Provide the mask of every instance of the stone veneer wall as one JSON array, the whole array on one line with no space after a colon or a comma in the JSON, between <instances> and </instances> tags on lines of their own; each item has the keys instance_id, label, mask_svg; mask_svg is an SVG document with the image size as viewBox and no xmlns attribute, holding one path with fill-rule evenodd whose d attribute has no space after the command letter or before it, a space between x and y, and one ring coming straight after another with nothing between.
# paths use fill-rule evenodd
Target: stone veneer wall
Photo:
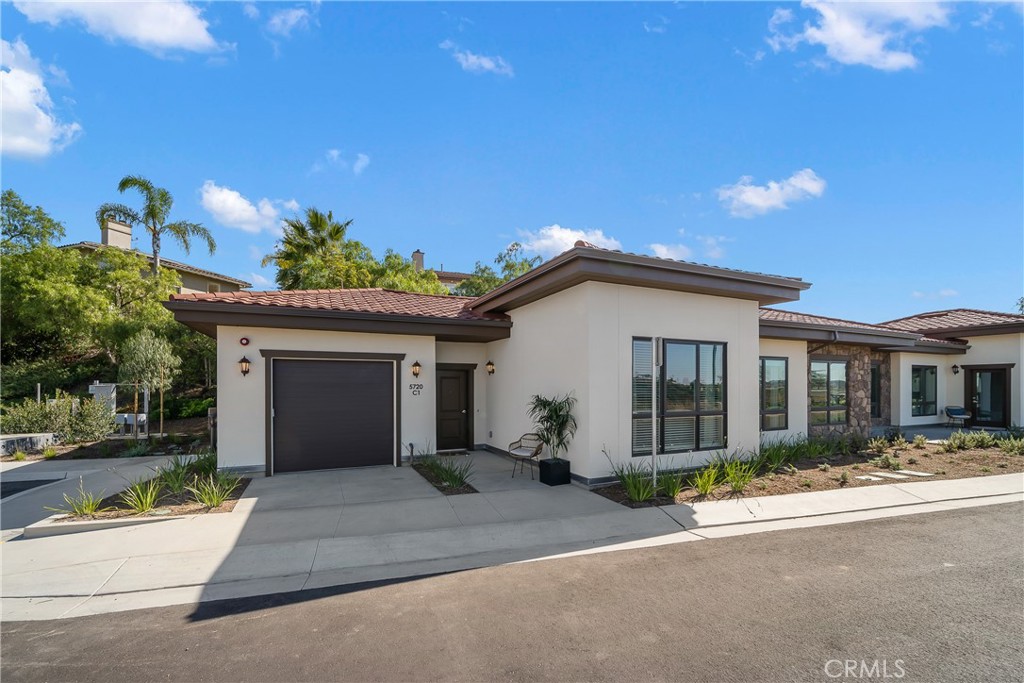
<instances>
[{"instance_id":1,"label":"stone veneer wall","mask_svg":"<svg viewBox=\"0 0 1024 683\"><path fill-rule=\"evenodd\" d=\"M872 426L887 426L891 424L891 387L892 383L890 353L873 351L870 354L870 362L879 362L880 372L880 417L870 419ZM868 397L870 410L870 376L869 374Z\"/></svg>"},{"instance_id":2,"label":"stone veneer wall","mask_svg":"<svg viewBox=\"0 0 1024 683\"><path fill-rule=\"evenodd\" d=\"M888 353L871 352L869 347L843 344L827 344L823 346L808 344L808 378L810 371L810 363L815 360L824 360L845 359L847 363L847 425L812 425L808 416L808 429L811 436L820 436L835 434L856 433L868 438L873 424L888 424L890 412L890 400L891 372ZM870 384L871 364L873 360L881 362L881 379L882 383L881 418L872 419L870 415ZM808 406L810 406L810 382L808 382Z\"/></svg>"}]
</instances>

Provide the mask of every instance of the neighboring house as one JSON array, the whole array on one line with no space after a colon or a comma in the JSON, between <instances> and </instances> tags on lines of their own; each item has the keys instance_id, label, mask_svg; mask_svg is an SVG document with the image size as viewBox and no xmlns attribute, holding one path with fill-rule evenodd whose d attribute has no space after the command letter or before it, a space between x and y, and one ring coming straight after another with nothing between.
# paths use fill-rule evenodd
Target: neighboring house
<instances>
[{"instance_id":1,"label":"neighboring house","mask_svg":"<svg viewBox=\"0 0 1024 683\"><path fill-rule=\"evenodd\" d=\"M454 292L457 287L465 280L469 278L473 274L454 271L445 271L442 264L441 270L434 270L439 280L450 292ZM423 270L425 253L417 249L412 255L412 259L416 270Z\"/></svg>"},{"instance_id":2,"label":"neighboring house","mask_svg":"<svg viewBox=\"0 0 1024 683\"><path fill-rule=\"evenodd\" d=\"M795 301L810 284L798 279L610 251L577 242L577 246L480 298L426 295L377 289L182 294L166 303L178 321L218 339L218 457L221 467L269 473L399 463L411 453L476 448L502 449L533 427L526 410L531 395L575 394L579 429L567 452L574 478L587 484L610 480L612 464L651 459L651 353L664 359L658 385L659 449L662 466L697 466L725 451L754 452L764 438L811 433L854 431L866 435L873 425L943 421L942 409L958 397L947 378L955 361L971 370L973 344L935 334L794 313L763 307ZM1008 354L1006 413L1020 416L1022 334L1016 331L1016 347L1003 349Z\"/></svg>"},{"instance_id":3,"label":"neighboring house","mask_svg":"<svg viewBox=\"0 0 1024 683\"><path fill-rule=\"evenodd\" d=\"M178 293L203 293L232 292L251 287L249 282L171 260L161 256L160 261L161 267L171 269L178 273L181 283ZM104 247L114 247L129 251L135 251L143 256L151 263L154 256L132 249L132 227L109 219L105 227L101 229L101 243L86 241L60 246L63 248L72 248L84 251L92 251Z\"/></svg>"}]
</instances>

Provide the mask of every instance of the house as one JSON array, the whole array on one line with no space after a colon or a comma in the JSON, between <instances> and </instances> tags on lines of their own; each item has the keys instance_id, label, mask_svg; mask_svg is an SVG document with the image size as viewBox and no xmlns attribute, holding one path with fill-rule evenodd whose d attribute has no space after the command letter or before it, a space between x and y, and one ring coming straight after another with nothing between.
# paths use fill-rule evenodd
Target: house
<instances>
[{"instance_id":1,"label":"house","mask_svg":"<svg viewBox=\"0 0 1024 683\"><path fill-rule=\"evenodd\" d=\"M744 271L605 250L580 242L573 248L481 297L435 296L375 289L180 294L166 304L178 321L218 339L218 457L221 467L267 473L400 463L412 453L479 448L499 451L533 427L525 409L531 396L575 393L579 428L567 454L575 480L593 485L610 479L611 464L651 459L652 418L657 421L662 466L696 467L724 451L755 451L765 438L840 432L867 434L873 425L941 423L943 407L961 399L949 378L957 372L981 372L982 402L991 400L999 379L982 371L1005 352L1006 417L1018 414L1024 401L1019 382L1024 316L1003 327L1011 342L976 352L974 329L944 327L924 334L910 323L874 325L773 309L772 305L797 301L810 284L798 278ZM660 399L652 416L652 356L663 361L656 385Z\"/></svg>"},{"instance_id":2,"label":"house","mask_svg":"<svg viewBox=\"0 0 1024 683\"><path fill-rule=\"evenodd\" d=\"M454 271L444 271L442 263L441 270L430 269L437 275L439 282L446 287L448 291L453 293L459 285L473 274ZM417 271L422 271L424 268L424 261L425 253L418 249L412 253L412 259L414 266Z\"/></svg>"},{"instance_id":3,"label":"house","mask_svg":"<svg viewBox=\"0 0 1024 683\"><path fill-rule=\"evenodd\" d=\"M168 259L161 255L160 262L161 267L171 269L177 272L181 283L178 293L209 293L238 291L253 286L249 282ZM77 249L86 253L105 247L114 247L133 252L132 241L132 227L109 219L101 231L101 242L83 241L62 246L60 248ZM152 263L153 255L134 250Z\"/></svg>"}]
</instances>

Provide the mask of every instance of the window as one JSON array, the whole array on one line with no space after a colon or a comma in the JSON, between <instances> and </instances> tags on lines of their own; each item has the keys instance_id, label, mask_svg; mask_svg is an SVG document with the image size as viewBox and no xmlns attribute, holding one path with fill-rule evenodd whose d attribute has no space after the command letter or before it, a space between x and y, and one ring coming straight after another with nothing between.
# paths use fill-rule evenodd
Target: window
<instances>
[{"instance_id":1,"label":"window","mask_svg":"<svg viewBox=\"0 0 1024 683\"><path fill-rule=\"evenodd\" d=\"M810 425L843 424L847 423L847 361L811 361L810 366Z\"/></svg>"},{"instance_id":2,"label":"window","mask_svg":"<svg viewBox=\"0 0 1024 683\"><path fill-rule=\"evenodd\" d=\"M760 393L761 431L784 430L788 428L788 404L787 400L788 384L788 358L781 358L761 357L760 362Z\"/></svg>"},{"instance_id":3,"label":"window","mask_svg":"<svg viewBox=\"0 0 1024 683\"><path fill-rule=\"evenodd\" d=\"M879 362L872 362L870 373L870 418L881 418L881 368Z\"/></svg>"},{"instance_id":4,"label":"window","mask_svg":"<svg viewBox=\"0 0 1024 683\"><path fill-rule=\"evenodd\" d=\"M912 416L922 416L937 415L937 370L936 366L912 366L911 385Z\"/></svg>"},{"instance_id":5,"label":"window","mask_svg":"<svg viewBox=\"0 0 1024 683\"><path fill-rule=\"evenodd\" d=\"M216 293L220 292L220 285L215 283L208 283L208 293Z\"/></svg>"},{"instance_id":6,"label":"window","mask_svg":"<svg viewBox=\"0 0 1024 683\"><path fill-rule=\"evenodd\" d=\"M674 453L726 447L725 344L664 340L662 348L662 367L658 379L658 453ZM647 455L651 453L652 339L633 339L632 400L632 455Z\"/></svg>"}]
</instances>

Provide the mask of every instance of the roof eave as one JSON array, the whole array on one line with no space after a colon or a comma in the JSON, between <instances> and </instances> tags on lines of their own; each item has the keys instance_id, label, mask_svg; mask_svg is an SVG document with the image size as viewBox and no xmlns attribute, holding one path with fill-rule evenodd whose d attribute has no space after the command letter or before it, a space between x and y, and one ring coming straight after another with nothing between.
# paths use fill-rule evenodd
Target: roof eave
<instances>
[{"instance_id":1,"label":"roof eave","mask_svg":"<svg viewBox=\"0 0 1024 683\"><path fill-rule=\"evenodd\" d=\"M215 339L217 326L243 326L294 329L306 329L420 336L432 336L441 341L485 342L509 338L512 322L504 320L464 320L445 318L300 308L251 304L235 304L215 302L171 300L163 303L165 307L172 311L177 321Z\"/></svg>"},{"instance_id":2,"label":"roof eave","mask_svg":"<svg viewBox=\"0 0 1024 683\"><path fill-rule=\"evenodd\" d=\"M999 323L984 325L952 327L935 330L921 330L920 333L933 337L946 339L953 338L961 338L975 336L988 336L1006 334L1017 334L1024 333L1024 322L1014 322Z\"/></svg>"},{"instance_id":3,"label":"roof eave","mask_svg":"<svg viewBox=\"0 0 1024 683\"><path fill-rule=\"evenodd\" d=\"M779 321L769 321L761 320L759 327L759 336L765 338L860 345L876 347L886 346L905 350L914 346L920 335L906 333L865 330L835 326L817 325Z\"/></svg>"},{"instance_id":4,"label":"roof eave","mask_svg":"<svg viewBox=\"0 0 1024 683\"><path fill-rule=\"evenodd\" d=\"M237 285L243 289L252 287L252 283L246 281L197 268L169 259L160 259L172 269L185 272L219 282ZM85 242L79 242L60 246L57 248L74 248L95 250L110 246L97 243ZM153 256L139 251L121 249L130 253L137 253L152 262Z\"/></svg>"},{"instance_id":5,"label":"roof eave","mask_svg":"<svg viewBox=\"0 0 1024 683\"><path fill-rule=\"evenodd\" d=\"M729 271L712 267L582 247L575 247L474 301L471 308L478 312L507 311L522 306L581 283L590 281L730 297L758 301L760 305L797 301L800 292L810 287L810 283L794 279Z\"/></svg>"}]
</instances>

